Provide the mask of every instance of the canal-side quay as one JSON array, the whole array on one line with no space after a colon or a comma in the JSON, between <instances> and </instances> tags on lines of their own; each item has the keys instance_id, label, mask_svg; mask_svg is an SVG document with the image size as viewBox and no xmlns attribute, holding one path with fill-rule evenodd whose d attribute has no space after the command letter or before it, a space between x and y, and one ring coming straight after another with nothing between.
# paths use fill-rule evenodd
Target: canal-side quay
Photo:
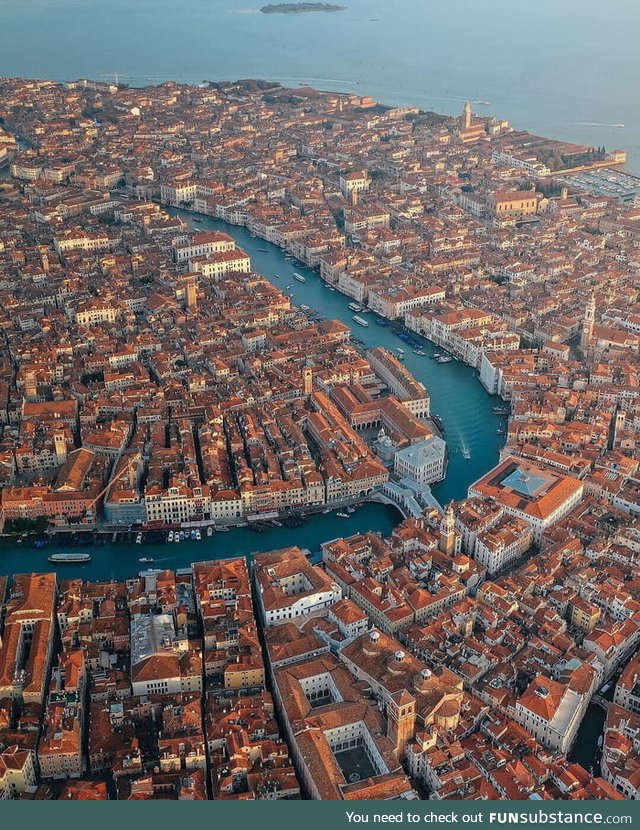
<instances>
[{"instance_id":1,"label":"canal-side quay","mask_svg":"<svg viewBox=\"0 0 640 830\"><path fill-rule=\"evenodd\" d=\"M296 545L310 552L312 561L318 561L321 543L342 536L369 531L388 535L402 518L397 509L383 504L367 503L347 518L341 518L332 513L311 515L299 528L271 527L260 534L249 527L237 527L224 532L217 531L210 537L204 534L201 541L187 540L176 543L159 542L154 534L144 544L135 544L135 533L131 534L131 543L99 543L89 546L80 539L77 547L64 546L65 536L54 540L45 548L34 549L28 543L18 546L6 540L0 543L0 574L10 576L16 573L58 571L59 578L80 578L93 581L130 578L144 568L180 569L189 568L193 562L229 558ZM55 565L48 562L48 555L66 550L91 553L91 562ZM140 558L153 559L152 563L138 563Z\"/></svg>"}]
</instances>

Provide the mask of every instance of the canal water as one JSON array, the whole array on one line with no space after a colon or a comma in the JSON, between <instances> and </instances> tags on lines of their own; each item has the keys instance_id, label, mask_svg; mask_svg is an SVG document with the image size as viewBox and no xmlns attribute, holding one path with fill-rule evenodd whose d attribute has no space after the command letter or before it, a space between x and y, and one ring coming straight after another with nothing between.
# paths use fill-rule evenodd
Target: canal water
<instances>
[{"instance_id":1,"label":"canal water","mask_svg":"<svg viewBox=\"0 0 640 830\"><path fill-rule=\"evenodd\" d=\"M587 709L581 723L572 749L569 756L570 760L579 764L596 776L600 775L600 766L601 748L598 743L603 734L606 714L603 708L592 702Z\"/></svg>"},{"instance_id":2,"label":"canal water","mask_svg":"<svg viewBox=\"0 0 640 830\"><path fill-rule=\"evenodd\" d=\"M302 304L329 319L338 319L349 325L364 347L384 346L392 351L399 347L405 349L405 363L417 379L425 385L431 397L432 411L442 419L449 452L446 480L433 486L434 494L441 504L466 496L468 486L496 463L503 438L497 431L504 422L491 410L500 400L486 393L471 368L456 361L442 365L430 358L437 349L424 340L425 356L416 355L390 328L377 325L372 314L366 315L370 324L366 329L353 322L353 312L348 309L349 298L327 288L316 272L286 258L281 248L253 237L246 229L208 218L194 225L191 213L172 211L181 214L195 230L214 229L228 232L252 258L253 268L292 296L293 303ZM87 564L58 566L59 575L93 580L130 578L143 567L182 568L201 560L230 557L295 545L317 554L321 542L367 530L388 534L401 519L401 514L394 507L369 502L348 518L340 518L332 514L320 514L309 518L301 527L294 529L275 527L260 533L247 528L238 528L196 541L184 541L178 544L111 544L91 547L92 560ZM3 541L0 545L0 574L12 575L20 572L50 570L54 567L47 560L47 554L60 547L36 550L26 545L18 548ZM301 284L293 278L294 270L304 275L307 281ZM144 565L137 562L140 557L153 557L153 565ZM463 456L463 450L471 455L468 459Z\"/></svg>"},{"instance_id":3,"label":"canal water","mask_svg":"<svg viewBox=\"0 0 640 830\"><path fill-rule=\"evenodd\" d=\"M204 535L202 541L183 541L179 543L151 544L114 544L74 547L73 552L90 552L92 557L90 563L55 565L47 561L47 555L67 549L57 545L55 540L46 549L35 549L27 545L19 546L0 543L0 574L5 575L34 571L38 572L57 570L59 578L80 577L87 580L129 579L143 568L179 569L189 567L193 562L214 559L224 559L296 545L312 552L312 561L318 561L320 544L339 537L372 530L387 536L401 519L401 514L391 506L374 503L366 503L348 518L341 518L332 513L312 515L300 528L274 527L259 533L249 528L235 528L225 532L215 532L211 538ZM139 557L153 558L153 564L139 564Z\"/></svg>"}]
</instances>

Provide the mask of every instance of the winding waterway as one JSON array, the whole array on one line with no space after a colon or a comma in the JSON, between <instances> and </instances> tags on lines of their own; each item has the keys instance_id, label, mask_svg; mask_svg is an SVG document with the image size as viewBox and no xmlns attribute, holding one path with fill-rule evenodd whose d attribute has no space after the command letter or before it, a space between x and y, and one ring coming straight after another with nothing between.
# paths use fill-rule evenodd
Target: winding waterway
<instances>
[{"instance_id":1,"label":"winding waterway","mask_svg":"<svg viewBox=\"0 0 640 830\"><path fill-rule=\"evenodd\" d=\"M232 234L238 246L251 255L253 269L263 275L274 285L290 294L295 305L305 305L328 319L338 319L351 327L354 336L366 347L383 346L391 350L405 349L404 362L413 375L425 385L431 397L431 409L444 423L449 456L446 479L432 488L440 504L466 496L468 486L495 464L503 438L498 431L505 423L491 410L500 400L487 394L477 379L472 368L456 361L441 365L431 358L437 348L423 339L425 356L416 355L390 328L377 325L372 314L365 315L370 325L366 329L353 322L354 313L347 307L352 300L337 291L330 291L315 271L285 257L284 252L277 246L254 237L244 228L208 218L194 226L191 214L181 211L172 211L186 219L194 229L215 229ZM294 271L306 277L306 283L297 282L293 277ZM471 454L468 460L461 454L465 450Z\"/></svg>"},{"instance_id":2,"label":"winding waterway","mask_svg":"<svg viewBox=\"0 0 640 830\"><path fill-rule=\"evenodd\" d=\"M195 225L191 214L176 210L196 229L212 228L230 233L241 247L251 255L254 269L280 288L290 293L295 304L304 304L329 319L339 319L348 324L366 347L381 345L390 349L405 348L405 362L417 379L424 383L431 397L432 411L443 420L449 451L449 460L446 479L433 487L434 495L442 503L465 496L469 485L496 463L502 437L497 433L502 421L491 409L499 400L488 395L475 377L471 368L455 361L447 364L439 364L430 358L435 349L425 341L426 356L417 355L389 328L376 325L371 314L369 328L362 328L353 322L348 298L327 288L316 272L287 259L280 248L251 236L246 229L208 218ZM301 528L291 529L275 527L259 534L247 528L237 528L202 540L177 544L110 544L92 548L92 561L83 565L66 565L59 573L93 580L130 577L140 569L139 556L154 558L153 567L174 568L188 567L192 562L212 558L226 558L295 544L316 554L321 543L336 537L366 531L388 534L402 517L394 507L369 502L348 518L339 518L332 514L322 514L310 517ZM30 570L51 570L46 550L36 550L26 546L18 547L2 542L0 546L0 573L9 575ZM294 271L304 274L307 282L301 284L293 278ZM461 454L463 449L470 453L470 459Z\"/></svg>"},{"instance_id":3,"label":"winding waterway","mask_svg":"<svg viewBox=\"0 0 640 830\"><path fill-rule=\"evenodd\" d=\"M36 550L28 546L19 547L4 543L0 544L0 574L9 575L33 571L39 572L57 570L60 578L77 577L92 581L131 578L144 567L171 569L188 568L193 562L228 558L295 545L312 552L312 560L317 561L320 543L342 536L360 532L373 531L388 535L402 517L395 508L381 504L367 503L348 518L339 518L332 514L313 515L301 528L292 529L273 527L260 534L248 528L237 528L195 541L183 541L178 544L109 544L89 548L77 547L74 551L90 550L92 557L91 561L83 565L69 564L54 567L46 558L51 553L66 549L62 547ZM153 564L143 565L137 561L140 556L154 558Z\"/></svg>"}]
</instances>

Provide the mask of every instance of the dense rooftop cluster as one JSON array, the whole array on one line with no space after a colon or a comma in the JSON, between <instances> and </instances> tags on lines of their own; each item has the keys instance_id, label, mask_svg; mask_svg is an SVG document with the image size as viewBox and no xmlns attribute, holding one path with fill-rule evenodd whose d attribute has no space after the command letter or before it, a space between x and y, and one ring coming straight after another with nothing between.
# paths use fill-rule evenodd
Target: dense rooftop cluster
<instances>
[{"instance_id":1,"label":"dense rooftop cluster","mask_svg":"<svg viewBox=\"0 0 640 830\"><path fill-rule=\"evenodd\" d=\"M126 582L88 583L76 579L57 583L54 574L17 576L7 596L4 643L0 655L0 791L3 797L126 799L171 798L185 800L214 798L237 799L299 797L300 787L274 717L273 701L265 686L265 670L253 611L248 571L244 559L198 563L190 572L150 571ZM60 631L61 650L56 656L56 627ZM47 677L52 664L51 680L47 689Z\"/></svg>"},{"instance_id":2,"label":"dense rooftop cluster","mask_svg":"<svg viewBox=\"0 0 640 830\"><path fill-rule=\"evenodd\" d=\"M0 790L5 798L165 798L476 799L570 799L634 797L637 791L639 684L637 657L626 666L617 684L614 702L599 698L608 709L601 768L586 769L567 759L590 701L601 686L614 680L640 642L635 526L620 531L614 542L584 544L569 534L566 519L542 538L541 551L499 579L489 580L485 569L462 551L480 529L469 517L481 511L470 499L457 529L453 507L442 518L435 509L401 523L387 539L370 533L324 543L322 564L312 565L298 547L255 555L248 568L244 558L198 563L180 572L149 570L125 582L56 581L54 574L21 575L2 587L5 624L0 659Z\"/></svg>"},{"instance_id":3,"label":"dense rooftop cluster","mask_svg":"<svg viewBox=\"0 0 640 830\"><path fill-rule=\"evenodd\" d=\"M171 84L136 90L85 81L69 84L5 79L0 82L0 162L10 160L10 178L0 181L0 392L2 523L10 529L27 520L175 528L188 521L220 523L339 507L378 493L400 505L408 517L386 539L371 533L324 543L322 564L313 566L297 547L257 556L251 565L257 616L244 559L198 564L183 574L154 570L126 583L60 582L51 575L18 576L7 590L0 662L0 782L4 796L232 798L597 798L634 797L640 788L640 674L634 654L640 642L639 518L640 207L632 179L610 168L625 156L514 132L505 121L475 117L467 105L460 119L378 106L370 98L242 83L194 87ZM499 464L469 487L468 497L440 511L428 496L428 484L444 476L444 444L431 424L428 391L385 349L357 350L346 326L292 306L289 296L252 270L250 258L226 232L189 230L177 207L243 226L314 269L329 286L473 366L486 390L503 398L509 418ZM600 768L584 769L567 758L593 695L608 710ZM613 704L599 694L621 673Z\"/></svg>"},{"instance_id":4,"label":"dense rooftop cluster","mask_svg":"<svg viewBox=\"0 0 640 830\"><path fill-rule=\"evenodd\" d=\"M198 88L170 83L138 90L80 80L72 84L4 79L1 110L12 179L2 184L0 258L5 353L2 385L4 518L64 517L93 522L104 497L106 519L113 523L165 523L196 517L225 522L253 513L299 509L365 496L386 482L387 471L348 427L383 426L399 450L432 435L405 415L428 416L427 396L388 375L388 361L356 352L342 323L308 319L282 292L251 271L251 260L224 232L189 232L183 220L160 205L182 206L241 225L319 270L324 281L385 317L401 321L477 369L486 388L513 403L507 451L562 468L623 509L636 511L637 370L638 366L637 209L627 190L617 200L604 186L622 156L514 132L505 121L475 117L468 106L459 120L376 106L369 98L241 83ZM404 405L374 403L383 382ZM571 186L572 174L590 168L590 191ZM443 477L444 463L435 463L429 480Z\"/></svg>"}]
</instances>

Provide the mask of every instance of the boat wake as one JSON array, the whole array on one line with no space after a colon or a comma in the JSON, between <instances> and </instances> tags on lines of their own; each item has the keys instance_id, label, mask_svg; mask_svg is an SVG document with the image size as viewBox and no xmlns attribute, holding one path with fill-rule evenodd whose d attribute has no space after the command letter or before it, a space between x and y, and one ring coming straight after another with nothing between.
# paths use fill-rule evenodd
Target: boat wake
<instances>
[{"instance_id":1,"label":"boat wake","mask_svg":"<svg viewBox=\"0 0 640 830\"><path fill-rule=\"evenodd\" d=\"M471 457L471 453L469 447L465 438L460 431L459 433L459 440L460 438L459 447L460 451L463 457L468 461Z\"/></svg>"},{"instance_id":2,"label":"boat wake","mask_svg":"<svg viewBox=\"0 0 640 830\"><path fill-rule=\"evenodd\" d=\"M624 128L625 125L622 123L614 123L592 122L574 122L580 126L590 126L608 128Z\"/></svg>"}]
</instances>

